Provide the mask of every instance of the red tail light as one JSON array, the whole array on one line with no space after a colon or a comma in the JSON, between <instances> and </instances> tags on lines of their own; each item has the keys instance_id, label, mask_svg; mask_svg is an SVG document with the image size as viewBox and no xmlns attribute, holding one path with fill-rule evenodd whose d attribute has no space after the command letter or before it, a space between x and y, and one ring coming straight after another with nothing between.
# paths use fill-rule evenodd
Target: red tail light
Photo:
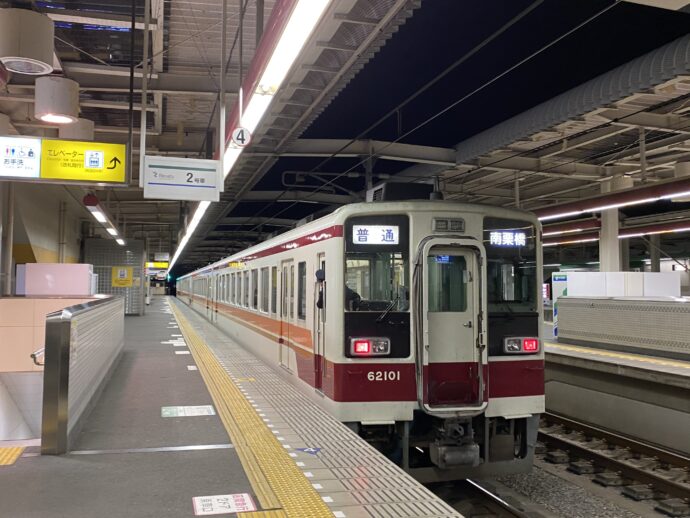
<instances>
[{"instance_id":1,"label":"red tail light","mask_svg":"<svg viewBox=\"0 0 690 518\"><path fill-rule=\"evenodd\" d=\"M504 352L510 354L530 354L539 352L540 346L540 342L538 338L532 337L506 337L504 340Z\"/></svg>"},{"instance_id":2,"label":"red tail light","mask_svg":"<svg viewBox=\"0 0 690 518\"><path fill-rule=\"evenodd\" d=\"M353 353L356 355L371 355L372 344L370 340L359 339L361 340L353 340Z\"/></svg>"},{"instance_id":3,"label":"red tail light","mask_svg":"<svg viewBox=\"0 0 690 518\"><path fill-rule=\"evenodd\" d=\"M535 338L524 338L522 342L522 347L524 352L537 352L539 348L539 340Z\"/></svg>"}]
</instances>

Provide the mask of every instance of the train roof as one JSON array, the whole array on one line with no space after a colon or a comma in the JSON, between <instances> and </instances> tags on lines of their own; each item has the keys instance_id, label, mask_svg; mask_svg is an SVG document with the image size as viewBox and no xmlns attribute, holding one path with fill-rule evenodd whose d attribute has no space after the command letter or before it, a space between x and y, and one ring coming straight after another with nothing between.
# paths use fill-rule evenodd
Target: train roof
<instances>
[{"instance_id":1,"label":"train roof","mask_svg":"<svg viewBox=\"0 0 690 518\"><path fill-rule=\"evenodd\" d=\"M189 273L179 277L182 279L216 269L227 263L245 256L254 254L282 243L342 222L351 216L381 213L425 211L432 212L439 212L451 210L460 212L477 213L497 217L523 219L539 226L539 221L534 213L518 209L507 208L490 205L465 203L445 200L408 200L404 201L374 202L353 203L340 207L327 215L304 224L265 241Z\"/></svg>"}]
</instances>

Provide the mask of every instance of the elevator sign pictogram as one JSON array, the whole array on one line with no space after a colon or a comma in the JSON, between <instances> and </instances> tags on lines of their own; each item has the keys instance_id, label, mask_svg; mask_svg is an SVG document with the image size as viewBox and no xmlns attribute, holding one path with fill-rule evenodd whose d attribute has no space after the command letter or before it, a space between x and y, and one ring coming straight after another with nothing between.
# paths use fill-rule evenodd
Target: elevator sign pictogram
<instances>
[{"instance_id":1,"label":"elevator sign pictogram","mask_svg":"<svg viewBox=\"0 0 690 518\"><path fill-rule=\"evenodd\" d=\"M65 140L54 140L44 139L42 143L40 178L52 180L68 180L81 182L112 183L126 183L126 145L118 144Z\"/></svg>"}]
</instances>

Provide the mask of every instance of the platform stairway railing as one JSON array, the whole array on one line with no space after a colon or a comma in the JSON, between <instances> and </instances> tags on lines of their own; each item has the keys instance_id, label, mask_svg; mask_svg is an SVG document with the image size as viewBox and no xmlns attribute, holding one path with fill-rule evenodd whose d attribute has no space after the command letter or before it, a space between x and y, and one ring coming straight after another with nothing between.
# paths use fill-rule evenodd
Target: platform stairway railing
<instances>
[{"instance_id":1,"label":"platform stairway railing","mask_svg":"<svg viewBox=\"0 0 690 518\"><path fill-rule=\"evenodd\" d=\"M84 419L93 407L119 360L124 344L124 299L119 296L104 296L90 302L73 306L48 314L46 318L46 339L44 353L44 375L41 444L41 453L57 455L66 453L77 434Z\"/></svg>"},{"instance_id":2,"label":"platform stairway railing","mask_svg":"<svg viewBox=\"0 0 690 518\"><path fill-rule=\"evenodd\" d=\"M43 357L45 353L45 348L42 348L38 350L33 352L30 356L36 366L44 366L44 363L39 362L39 357Z\"/></svg>"}]
</instances>

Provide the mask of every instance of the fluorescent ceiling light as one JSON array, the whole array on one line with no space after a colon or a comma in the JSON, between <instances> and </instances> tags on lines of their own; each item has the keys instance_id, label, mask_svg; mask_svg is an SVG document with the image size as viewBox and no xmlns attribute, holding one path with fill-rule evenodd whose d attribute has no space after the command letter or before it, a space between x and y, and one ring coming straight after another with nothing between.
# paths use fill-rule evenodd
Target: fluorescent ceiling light
<instances>
[{"instance_id":1,"label":"fluorescent ceiling light","mask_svg":"<svg viewBox=\"0 0 690 518\"><path fill-rule=\"evenodd\" d=\"M589 238L591 239L587 239L573 240L565 241L549 243L545 243L541 246L546 247L555 246L569 244L576 244L590 242L599 241L599 238Z\"/></svg>"},{"instance_id":2,"label":"fluorescent ceiling light","mask_svg":"<svg viewBox=\"0 0 690 518\"><path fill-rule=\"evenodd\" d=\"M117 244L121 246L123 246L125 245L125 241L121 238L117 238L119 239L116 239Z\"/></svg>"},{"instance_id":3,"label":"fluorescent ceiling light","mask_svg":"<svg viewBox=\"0 0 690 518\"><path fill-rule=\"evenodd\" d=\"M271 104L275 95L279 89L331 0L298 0L265 68L255 90L249 93L249 97L243 111L239 125L254 133ZM186 246L211 202L204 201L199 204L170 262L168 271L170 271ZM228 176L244 149L231 144L223 152L223 170L224 178Z\"/></svg>"},{"instance_id":4,"label":"fluorescent ceiling light","mask_svg":"<svg viewBox=\"0 0 690 518\"><path fill-rule=\"evenodd\" d=\"M119 234L118 233L116 229L112 228L106 228L106 230L111 236L115 236Z\"/></svg>"},{"instance_id":5,"label":"fluorescent ceiling light","mask_svg":"<svg viewBox=\"0 0 690 518\"><path fill-rule=\"evenodd\" d=\"M101 223L105 223L107 222L107 218L105 216L101 211L97 210L91 210L91 212L94 217L97 221Z\"/></svg>"},{"instance_id":6,"label":"fluorescent ceiling light","mask_svg":"<svg viewBox=\"0 0 690 518\"><path fill-rule=\"evenodd\" d=\"M579 228L574 229L566 230L550 232L546 232L542 233L543 237L565 234L581 232L585 229Z\"/></svg>"}]
</instances>

